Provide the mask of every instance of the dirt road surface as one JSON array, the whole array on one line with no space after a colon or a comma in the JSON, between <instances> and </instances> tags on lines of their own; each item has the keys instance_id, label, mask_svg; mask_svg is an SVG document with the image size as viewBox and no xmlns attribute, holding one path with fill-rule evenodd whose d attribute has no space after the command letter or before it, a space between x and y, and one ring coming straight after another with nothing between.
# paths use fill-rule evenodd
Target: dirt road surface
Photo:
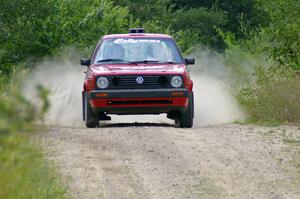
<instances>
[{"instance_id":1,"label":"dirt road surface","mask_svg":"<svg viewBox=\"0 0 300 199\"><path fill-rule=\"evenodd\" d=\"M168 124L127 123L123 124L110 124L98 129L52 127L42 135L42 144L49 158L56 163L67 184L71 195L75 198L85 199L102 198L108 199L129 198L157 199L214 198L268 198L275 199L288 198L295 199L300 198L299 162L300 152L299 148L300 130L296 127L282 127L272 128L230 124L199 127L191 129L180 129Z\"/></svg>"}]
</instances>

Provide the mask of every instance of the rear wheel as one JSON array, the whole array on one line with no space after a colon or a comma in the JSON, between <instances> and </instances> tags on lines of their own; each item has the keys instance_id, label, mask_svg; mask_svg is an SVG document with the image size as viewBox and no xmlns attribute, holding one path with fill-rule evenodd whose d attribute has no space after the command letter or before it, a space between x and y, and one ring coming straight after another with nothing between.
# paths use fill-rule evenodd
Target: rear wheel
<instances>
[{"instance_id":1,"label":"rear wheel","mask_svg":"<svg viewBox=\"0 0 300 199\"><path fill-rule=\"evenodd\" d=\"M99 121L97 116L98 115L94 113L89 103L89 97L87 93L88 92L85 92L84 97L85 97L84 104L84 117L87 129L88 128L96 128L94 127L99 126Z\"/></svg>"},{"instance_id":2,"label":"rear wheel","mask_svg":"<svg viewBox=\"0 0 300 199\"><path fill-rule=\"evenodd\" d=\"M193 92L189 97L189 103L187 109L183 112L181 113L179 119L175 122L182 128L191 128L193 126L194 110L194 105Z\"/></svg>"}]
</instances>

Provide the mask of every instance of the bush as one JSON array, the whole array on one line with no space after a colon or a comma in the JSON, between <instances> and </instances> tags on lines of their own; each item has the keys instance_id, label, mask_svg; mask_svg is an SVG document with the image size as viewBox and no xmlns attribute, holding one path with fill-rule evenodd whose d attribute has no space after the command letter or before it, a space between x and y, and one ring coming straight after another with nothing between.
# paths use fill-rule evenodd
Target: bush
<instances>
[{"instance_id":1,"label":"bush","mask_svg":"<svg viewBox=\"0 0 300 199\"><path fill-rule=\"evenodd\" d=\"M78 46L82 48L91 46L94 46L104 34L121 33L127 32L128 16L128 9L123 7L115 6L112 3L112 1L106 0L70 0L73 2L67 1L58 1L56 0L55 4L60 8L60 13L57 17L58 21L60 21L61 31L65 33L61 36L64 40L64 44L73 45Z\"/></svg>"},{"instance_id":2,"label":"bush","mask_svg":"<svg viewBox=\"0 0 300 199\"><path fill-rule=\"evenodd\" d=\"M38 199L50 199L54 198L57 199L68 198L65 188L61 186L61 184L54 168L44 159L44 155L40 152L41 151L30 144L28 135L24 134L20 134L12 133L14 134L5 135L1 134L0 139L0 198L11 199L29 199L33 198Z\"/></svg>"},{"instance_id":3,"label":"bush","mask_svg":"<svg viewBox=\"0 0 300 199\"><path fill-rule=\"evenodd\" d=\"M258 68L256 73L257 77L257 81L252 85L247 88L241 90L237 97L240 103L241 103L248 114L248 122L261 124L268 125L291 124L300 126L300 77L294 71L288 70L281 70L277 68L272 68L267 70L262 68Z\"/></svg>"},{"instance_id":4,"label":"bush","mask_svg":"<svg viewBox=\"0 0 300 199\"><path fill-rule=\"evenodd\" d=\"M39 95L43 102L41 111L39 111L21 95L18 85L19 76L12 72L13 76L9 77L0 76L0 188L0 198L11 199L28 199L35 198L40 199L51 198L67 198L67 194L65 188L61 186L61 184L54 168L49 162L44 159L44 156L39 148L32 146L30 142L30 133L33 129L36 119L41 117L48 107L47 96L47 91L41 87L38 88Z\"/></svg>"},{"instance_id":5,"label":"bush","mask_svg":"<svg viewBox=\"0 0 300 199\"><path fill-rule=\"evenodd\" d=\"M285 0L263 1L260 0L263 8L270 16L271 20L269 26L264 28L259 29L252 40L252 46L248 46L254 50L252 51L267 52L270 57L279 63L279 65L288 68L292 68L295 70L300 70L300 36L299 32L300 28L300 5L298 1L292 0Z\"/></svg>"},{"instance_id":6,"label":"bush","mask_svg":"<svg viewBox=\"0 0 300 199\"><path fill-rule=\"evenodd\" d=\"M4 77L0 77L0 92L1 90L0 99L0 133L6 133L4 134L15 132L20 130L24 131L29 130L36 118L39 114L35 107L24 98L21 93L17 85L20 82L16 81L21 77L18 74L17 76L15 71L12 76Z\"/></svg>"},{"instance_id":7,"label":"bush","mask_svg":"<svg viewBox=\"0 0 300 199\"><path fill-rule=\"evenodd\" d=\"M171 29L176 35L184 33L185 39L181 38L183 41L179 42L186 45L180 47L184 50L188 50L186 46L192 47L200 43L207 45L216 46L220 46L224 43L220 43L220 37L216 30L223 27L226 24L227 20L225 13L222 11L203 8L192 8L188 9L181 9L175 12L172 20L172 24Z\"/></svg>"},{"instance_id":8,"label":"bush","mask_svg":"<svg viewBox=\"0 0 300 199\"><path fill-rule=\"evenodd\" d=\"M224 33L220 31L220 33L227 45L227 48L225 52L225 63L232 75L233 85L234 89L237 90L237 98L244 109L248 116L247 122L266 125L272 125L289 124L300 125L300 79L298 73L290 67L287 67L276 60L274 60L268 51L263 51L257 46L252 46L255 42L256 37L242 41L236 41L234 35L229 33Z\"/></svg>"},{"instance_id":9,"label":"bush","mask_svg":"<svg viewBox=\"0 0 300 199\"><path fill-rule=\"evenodd\" d=\"M114 6L110 0L71 0L67 1L53 0L4 0L0 5L1 10L6 12L0 12L0 75L7 75L12 71L15 64L26 61L28 66L32 67L35 63L45 56L54 54L63 46L75 46L81 49L87 48L96 44L103 34L127 32L128 26L128 9L123 7Z\"/></svg>"},{"instance_id":10,"label":"bush","mask_svg":"<svg viewBox=\"0 0 300 199\"><path fill-rule=\"evenodd\" d=\"M55 18L58 12L58 8L49 0L2 0L0 6L0 59L0 70L7 72L9 72L8 67L10 67L16 63L21 62L30 57L33 59L37 59L47 54L51 54L53 50L61 41L61 31L59 31L59 26L58 22Z\"/></svg>"}]
</instances>

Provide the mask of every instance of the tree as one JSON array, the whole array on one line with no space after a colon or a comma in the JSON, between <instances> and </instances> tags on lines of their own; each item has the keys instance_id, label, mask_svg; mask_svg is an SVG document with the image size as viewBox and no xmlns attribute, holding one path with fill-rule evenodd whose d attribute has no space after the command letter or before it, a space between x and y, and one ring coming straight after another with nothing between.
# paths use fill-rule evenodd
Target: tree
<instances>
[{"instance_id":1,"label":"tree","mask_svg":"<svg viewBox=\"0 0 300 199\"><path fill-rule=\"evenodd\" d=\"M172 2L176 4L178 8L200 8L217 9L223 11L227 16L227 23L224 27L223 31L229 31L235 34L238 38L245 37L244 29L251 30L256 28L260 26L267 26L269 19L267 14L264 10L260 10L256 0L242 0L238 1L234 0L225 0L221 1L215 0L172 0Z\"/></svg>"},{"instance_id":2,"label":"tree","mask_svg":"<svg viewBox=\"0 0 300 199\"><path fill-rule=\"evenodd\" d=\"M127 8L115 6L108 0L71 0L67 1L55 0L3 0L0 5L0 73L8 74L14 64L27 60L27 65L30 65L46 55L50 55L56 52L61 47L67 45L77 46L81 49L95 44L103 34L126 32L128 21L128 12Z\"/></svg>"},{"instance_id":3,"label":"tree","mask_svg":"<svg viewBox=\"0 0 300 199\"><path fill-rule=\"evenodd\" d=\"M30 56L35 56L39 57L50 53L52 49L56 47L59 42L60 38L59 34L55 34L58 28L53 16L58 12L57 8L47 0L21 0L23 1L15 0L3 0L0 5L0 23L1 25L0 30L1 34L0 45L1 50L0 53L0 70L8 72L11 64L19 62Z\"/></svg>"},{"instance_id":4,"label":"tree","mask_svg":"<svg viewBox=\"0 0 300 199\"><path fill-rule=\"evenodd\" d=\"M201 7L201 8L180 9L175 13L171 24L172 24L171 29L176 33L184 30L183 35L186 39L188 41L183 48L184 50L197 44L200 43L207 45L216 46L220 47L222 45L220 41L221 39L217 33L217 29L221 28L222 29L227 22L227 18L225 13L221 11L209 9ZM192 37L192 40L187 39Z\"/></svg>"},{"instance_id":5,"label":"tree","mask_svg":"<svg viewBox=\"0 0 300 199\"><path fill-rule=\"evenodd\" d=\"M253 40L255 50L262 52L267 52L269 55L271 57L278 62L280 66L289 67L300 71L300 36L299 32L300 28L300 5L298 1L294 0L282 0L264 1L260 0L261 8L265 10L270 16L270 26L261 28L258 32Z\"/></svg>"}]
</instances>

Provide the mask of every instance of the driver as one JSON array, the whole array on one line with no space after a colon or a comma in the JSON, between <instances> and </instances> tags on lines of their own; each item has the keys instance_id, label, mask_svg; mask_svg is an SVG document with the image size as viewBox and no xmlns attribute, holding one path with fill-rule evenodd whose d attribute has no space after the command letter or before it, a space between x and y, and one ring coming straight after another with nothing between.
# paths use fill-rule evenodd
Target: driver
<instances>
[{"instance_id":1,"label":"driver","mask_svg":"<svg viewBox=\"0 0 300 199\"><path fill-rule=\"evenodd\" d=\"M125 51L123 47L119 44L117 44L113 43L109 48L108 52L107 59L117 59L124 60L125 55Z\"/></svg>"}]
</instances>

